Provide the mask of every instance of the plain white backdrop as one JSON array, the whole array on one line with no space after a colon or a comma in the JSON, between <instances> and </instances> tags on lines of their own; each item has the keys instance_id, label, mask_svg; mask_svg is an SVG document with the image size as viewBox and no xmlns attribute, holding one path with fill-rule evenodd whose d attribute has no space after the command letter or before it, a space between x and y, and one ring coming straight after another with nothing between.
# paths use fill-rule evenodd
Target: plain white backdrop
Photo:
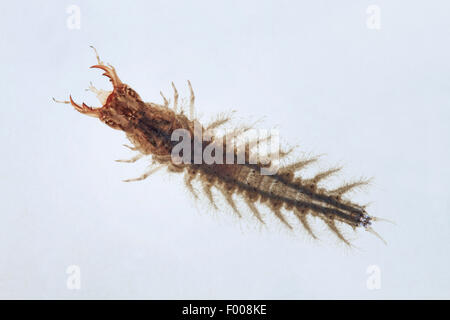
<instances>
[{"instance_id":1,"label":"plain white backdrop","mask_svg":"<svg viewBox=\"0 0 450 320\"><path fill-rule=\"evenodd\" d=\"M449 182L450 59L448 1L220 1L12 1L0 3L1 68L0 127L2 150L0 161L0 298L53 298L250 299L354 298L358 299L405 298L450 298L450 229ZM98 70L87 69L96 62L89 45L96 46L103 60L115 66L121 79L133 87L146 101L161 102L159 90L171 95L170 81L175 81L182 96L187 96L186 80L191 79L197 98L197 111L204 122L218 113L235 109L241 121L265 117L260 129L278 128L283 141L308 154L325 154L313 171L340 163L345 169L331 184L363 176L374 177L373 185L351 197L361 203L372 202L368 213L395 221L397 225L379 223L374 227L389 242L388 246L363 230L353 236L356 249L346 249L318 225L321 242L309 241L301 227L291 234L268 216L268 228L261 228L248 212L241 222L226 209L213 213L205 203L196 204L186 191L181 177L161 172L140 183L128 184L120 180L139 176L146 167L145 160L130 166L112 161L133 155L121 145L127 142L123 134L64 105L54 104L50 98L66 99L70 93L77 101L99 106L93 94L85 91L90 81L103 89L111 86ZM380 8L380 29L367 28L369 5ZM71 13L65 11L73 4L80 9L80 29L69 29ZM67 288L68 271L80 269L80 290Z\"/></svg>"}]
</instances>

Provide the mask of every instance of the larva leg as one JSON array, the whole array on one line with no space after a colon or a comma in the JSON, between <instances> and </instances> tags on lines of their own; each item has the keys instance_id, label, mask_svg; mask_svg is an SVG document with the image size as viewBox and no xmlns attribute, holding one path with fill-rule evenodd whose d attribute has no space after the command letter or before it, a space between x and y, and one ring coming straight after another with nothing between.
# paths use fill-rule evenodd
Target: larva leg
<instances>
[{"instance_id":1,"label":"larva leg","mask_svg":"<svg viewBox=\"0 0 450 320\"><path fill-rule=\"evenodd\" d=\"M219 189L220 191L224 197L227 202L233 210L238 216L240 219L242 216L238 209L237 208L235 203L230 193L227 192L227 191L220 188Z\"/></svg>"},{"instance_id":2,"label":"larva leg","mask_svg":"<svg viewBox=\"0 0 450 320\"><path fill-rule=\"evenodd\" d=\"M292 230L293 229L291 225L287 222L280 209L273 209L273 211L276 217L286 226L290 229Z\"/></svg>"},{"instance_id":3,"label":"larva leg","mask_svg":"<svg viewBox=\"0 0 450 320\"><path fill-rule=\"evenodd\" d=\"M351 183L344 184L343 186L337 188L337 189L330 191L331 194L335 194L336 195L341 196L350 191L356 188L366 185L370 183L370 180L360 180L362 181L358 181Z\"/></svg>"},{"instance_id":4,"label":"larva leg","mask_svg":"<svg viewBox=\"0 0 450 320\"><path fill-rule=\"evenodd\" d=\"M149 176L163 167L162 165L152 168L139 177L130 179L122 180L125 182L131 182L140 181L145 179Z\"/></svg>"},{"instance_id":5,"label":"larva leg","mask_svg":"<svg viewBox=\"0 0 450 320\"><path fill-rule=\"evenodd\" d=\"M224 124L230 120L229 118L224 118L226 119L220 119L213 122L209 125L207 126L206 130L212 130L217 128L218 127L219 127Z\"/></svg>"},{"instance_id":6,"label":"larva leg","mask_svg":"<svg viewBox=\"0 0 450 320\"><path fill-rule=\"evenodd\" d=\"M231 120L231 116L226 116L222 114L218 118L208 125L207 125L206 129L208 130L212 130L217 128L223 125L229 121ZM234 110L233 113L235 112Z\"/></svg>"},{"instance_id":7,"label":"larva leg","mask_svg":"<svg viewBox=\"0 0 450 320\"><path fill-rule=\"evenodd\" d=\"M194 198L198 199L198 196L194 189L193 185L192 184L193 179L194 181L195 176L193 174L187 173L186 173L184 177L184 180L185 184L190 192L191 192L194 197Z\"/></svg>"},{"instance_id":8,"label":"larva leg","mask_svg":"<svg viewBox=\"0 0 450 320\"><path fill-rule=\"evenodd\" d=\"M248 199L245 199L245 201L247 205L250 209L254 215L261 223L265 224L265 222L263 220L259 211L252 201Z\"/></svg>"},{"instance_id":9,"label":"larva leg","mask_svg":"<svg viewBox=\"0 0 450 320\"><path fill-rule=\"evenodd\" d=\"M271 136L267 136L261 139L262 138L259 138L253 139L249 141L248 142L249 147L251 150L255 148L259 147L260 144L267 143L271 138Z\"/></svg>"},{"instance_id":10,"label":"larva leg","mask_svg":"<svg viewBox=\"0 0 450 320\"><path fill-rule=\"evenodd\" d=\"M194 110L195 97L191 84L191 83L188 79L188 85L190 92L190 99L189 112L189 116L192 121L194 119L195 109Z\"/></svg>"},{"instance_id":11,"label":"larva leg","mask_svg":"<svg viewBox=\"0 0 450 320\"><path fill-rule=\"evenodd\" d=\"M286 166L282 168L280 168L280 174L291 172L295 172L300 170L310 164L317 161L319 159L315 158L311 158L313 159L301 160L299 161Z\"/></svg>"},{"instance_id":12,"label":"larva leg","mask_svg":"<svg viewBox=\"0 0 450 320\"><path fill-rule=\"evenodd\" d=\"M305 229L308 233L310 235L315 239L318 239L315 234L314 234L308 221L306 213L303 213L297 209L294 209L294 213Z\"/></svg>"},{"instance_id":13,"label":"larva leg","mask_svg":"<svg viewBox=\"0 0 450 320\"><path fill-rule=\"evenodd\" d=\"M315 183L315 184L321 181L322 180L327 178L341 170L341 168L335 168L322 172L321 172L315 175L313 178L306 180L305 181L306 184Z\"/></svg>"},{"instance_id":14,"label":"larva leg","mask_svg":"<svg viewBox=\"0 0 450 320\"><path fill-rule=\"evenodd\" d=\"M267 163L270 159L274 159L277 158L282 159L286 157L290 154L292 150L285 151L281 150L277 151L279 152L272 152L260 157L267 159Z\"/></svg>"},{"instance_id":15,"label":"larva leg","mask_svg":"<svg viewBox=\"0 0 450 320\"><path fill-rule=\"evenodd\" d=\"M323 218L324 221L328 226L333 233L348 246L351 247L351 245L349 241L345 238L337 227L334 220L331 220L327 218Z\"/></svg>"},{"instance_id":16,"label":"larva leg","mask_svg":"<svg viewBox=\"0 0 450 320\"><path fill-rule=\"evenodd\" d=\"M178 96L179 98L178 92L173 82L171 84L173 88L174 92L174 104L173 108L175 112L177 112L178 106Z\"/></svg>"},{"instance_id":17,"label":"larva leg","mask_svg":"<svg viewBox=\"0 0 450 320\"><path fill-rule=\"evenodd\" d=\"M144 155L140 153L138 154L132 158L131 159L123 160L115 160L116 162L129 163L133 163L140 159L144 156Z\"/></svg>"},{"instance_id":18,"label":"larva leg","mask_svg":"<svg viewBox=\"0 0 450 320\"><path fill-rule=\"evenodd\" d=\"M230 132L224 136L225 141L229 141L229 139L235 139L242 135L251 129L251 127L250 126L247 126L243 127L234 129Z\"/></svg>"},{"instance_id":19,"label":"larva leg","mask_svg":"<svg viewBox=\"0 0 450 320\"><path fill-rule=\"evenodd\" d=\"M202 183L203 189L208 199L215 209L218 210L218 208L214 201L213 196L211 190L212 185L205 182Z\"/></svg>"},{"instance_id":20,"label":"larva leg","mask_svg":"<svg viewBox=\"0 0 450 320\"><path fill-rule=\"evenodd\" d=\"M286 150L280 150L279 153L278 152L280 158L282 158L286 157L292 153L292 151L296 148L292 147L291 148L285 151Z\"/></svg>"},{"instance_id":21,"label":"larva leg","mask_svg":"<svg viewBox=\"0 0 450 320\"><path fill-rule=\"evenodd\" d=\"M163 91L160 91L160 95L161 95L164 101L164 107L166 107L166 109L169 105L170 101L166 99L166 98L162 92Z\"/></svg>"},{"instance_id":22,"label":"larva leg","mask_svg":"<svg viewBox=\"0 0 450 320\"><path fill-rule=\"evenodd\" d=\"M138 149L135 147L130 146L126 144L124 144L122 145L133 151L137 151Z\"/></svg>"},{"instance_id":23,"label":"larva leg","mask_svg":"<svg viewBox=\"0 0 450 320\"><path fill-rule=\"evenodd\" d=\"M88 89L86 89L86 91L90 91L96 94L97 98L103 106L105 104L109 95L110 95L112 91L108 91L100 89L98 89L94 86L93 85L91 81Z\"/></svg>"}]
</instances>

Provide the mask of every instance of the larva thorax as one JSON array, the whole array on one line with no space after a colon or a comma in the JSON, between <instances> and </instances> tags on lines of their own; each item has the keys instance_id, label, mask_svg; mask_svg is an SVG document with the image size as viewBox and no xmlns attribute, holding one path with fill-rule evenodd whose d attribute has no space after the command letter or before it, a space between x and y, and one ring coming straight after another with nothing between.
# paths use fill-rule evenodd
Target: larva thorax
<instances>
[{"instance_id":1,"label":"larva thorax","mask_svg":"<svg viewBox=\"0 0 450 320\"><path fill-rule=\"evenodd\" d=\"M172 147L171 137L172 131L181 128L187 130L191 130L191 122L183 115L178 115L172 110L164 106L153 103L145 103L136 91L120 80L112 66L106 66L102 64L91 66L105 71L104 75L110 78L113 86L113 90L109 92L95 89L91 85L91 90L96 92L103 104L100 108L92 108L83 103L81 106L75 103L70 96L69 102L80 112L97 118L113 129L122 130L133 143L136 149L142 153L148 155L152 154L160 156L170 156ZM108 97L101 99L100 95Z\"/></svg>"}]
</instances>

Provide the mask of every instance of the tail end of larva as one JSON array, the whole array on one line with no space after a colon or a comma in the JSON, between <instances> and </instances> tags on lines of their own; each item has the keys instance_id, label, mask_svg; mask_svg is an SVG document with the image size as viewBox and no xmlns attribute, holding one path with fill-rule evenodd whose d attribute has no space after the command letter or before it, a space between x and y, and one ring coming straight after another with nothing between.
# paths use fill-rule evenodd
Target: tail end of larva
<instances>
[{"instance_id":1,"label":"tail end of larva","mask_svg":"<svg viewBox=\"0 0 450 320\"><path fill-rule=\"evenodd\" d=\"M383 218L377 217L371 217L371 220L377 222L387 222L394 225L397 225L394 221Z\"/></svg>"},{"instance_id":2,"label":"tail end of larva","mask_svg":"<svg viewBox=\"0 0 450 320\"><path fill-rule=\"evenodd\" d=\"M388 222L395 225L395 222L391 221L387 219L376 217L370 216L366 214L366 215L363 216L360 221L360 225L364 227L366 229L365 230L374 235L382 241L383 241L384 244L387 245L387 242L371 227L372 223L372 222L376 222L381 221Z\"/></svg>"},{"instance_id":3,"label":"tail end of larva","mask_svg":"<svg viewBox=\"0 0 450 320\"><path fill-rule=\"evenodd\" d=\"M385 222L392 223L390 224L396 225L396 223L390 220L378 217L374 217L366 215L364 220L361 222L362 224L368 232L374 235L382 241L383 241L384 244L387 245L387 243L376 231L375 232L371 226L372 222L381 222L379 221Z\"/></svg>"},{"instance_id":4,"label":"tail end of larva","mask_svg":"<svg viewBox=\"0 0 450 320\"><path fill-rule=\"evenodd\" d=\"M368 226L364 229L370 233L374 235L378 238L386 245L388 245L388 243L375 231L374 231L372 227Z\"/></svg>"}]
</instances>

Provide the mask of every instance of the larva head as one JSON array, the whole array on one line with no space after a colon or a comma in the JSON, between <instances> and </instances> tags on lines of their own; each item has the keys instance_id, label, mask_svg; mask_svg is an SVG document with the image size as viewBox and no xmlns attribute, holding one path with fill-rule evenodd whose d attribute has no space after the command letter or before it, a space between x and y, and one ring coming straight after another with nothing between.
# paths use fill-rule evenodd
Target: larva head
<instances>
[{"instance_id":1,"label":"larva head","mask_svg":"<svg viewBox=\"0 0 450 320\"><path fill-rule=\"evenodd\" d=\"M113 87L112 91L99 90L91 85L89 90L95 93L102 104L102 106L98 108L93 108L88 106L83 102L81 106L74 102L71 96L70 98L70 102L75 109L81 113L94 117L96 117L109 126L115 129L126 131L130 126L131 122L135 117L135 113L143 103L143 102L139 95L130 87L119 79L114 68L109 65L99 64L91 67L101 69L104 71L103 75L107 76L112 83Z\"/></svg>"}]
</instances>

